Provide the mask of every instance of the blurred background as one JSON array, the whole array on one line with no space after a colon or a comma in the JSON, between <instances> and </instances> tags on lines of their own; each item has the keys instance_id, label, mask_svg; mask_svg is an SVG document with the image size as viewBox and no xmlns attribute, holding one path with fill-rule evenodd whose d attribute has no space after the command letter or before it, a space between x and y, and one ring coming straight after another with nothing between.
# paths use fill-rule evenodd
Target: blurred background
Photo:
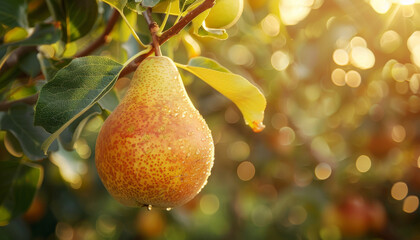
<instances>
[{"instance_id":1,"label":"blurred background","mask_svg":"<svg viewBox=\"0 0 420 240\"><path fill-rule=\"evenodd\" d=\"M124 207L109 195L98 178L94 163L94 147L97 134L103 121L99 116L89 120L76 144L76 150L69 152L62 147L41 163L46 171L42 186L29 211L2 229L3 237L14 239L167 239L175 240L198 239L316 239L329 240L352 239L420 239L420 96L420 4L414 0L246 0L244 12L237 25L228 30L229 40L201 39L186 33L170 40L161 50L179 63L187 63L189 57L200 55L213 58L233 72L242 75L260 87L268 101L264 122L266 129L260 133L252 133L234 104L200 80L185 72L181 72L188 93L212 130L215 146L215 164L207 185L198 196L186 205L169 211L154 209ZM131 38L120 48L116 43L122 39L116 39L98 52L102 55L109 55L118 59L133 55L135 41ZM102 101L109 101L110 108L116 105L115 96L123 96L129 78L119 79L112 96ZM139 27L145 20L138 18Z\"/></svg>"}]
</instances>

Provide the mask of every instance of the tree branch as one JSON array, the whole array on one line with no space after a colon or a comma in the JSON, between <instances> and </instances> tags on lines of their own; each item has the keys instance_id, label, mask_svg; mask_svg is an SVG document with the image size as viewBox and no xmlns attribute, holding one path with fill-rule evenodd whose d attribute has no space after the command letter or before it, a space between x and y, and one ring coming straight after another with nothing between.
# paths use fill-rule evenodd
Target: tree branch
<instances>
[{"instance_id":1,"label":"tree branch","mask_svg":"<svg viewBox=\"0 0 420 240\"><path fill-rule=\"evenodd\" d=\"M173 26L166 31L162 33L162 34L159 38L159 43L161 44L165 42L173 36L177 34L196 17L203 12L213 7L215 3L215 0L205 0L204 2L187 14L183 17Z\"/></svg>"},{"instance_id":2,"label":"tree branch","mask_svg":"<svg viewBox=\"0 0 420 240\"><path fill-rule=\"evenodd\" d=\"M206 10L212 8L214 5L216 0L204 0L204 2L183 17L174 25L170 28L164 32L162 34L158 39L159 45L161 45L173 36L177 34L193 20L193 19ZM140 56L135 59L124 68L121 73L119 77L122 77L136 70L137 66L146 58L152 54L155 50L152 43L152 49L147 53Z\"/></svg>"},{"instance_id":3,"label":"tree branch","mask_svg":"<svg viewBox=\"0 0 420 240\"><path fill-rule=\"evenodd\" d=\"M31 96L16 100L12 101L8 101L0 102L0 111L6 111L13 105L19 103L25 103L31 105L35 104L37 101L38 97L38 93Z\"/></svg>"}]
</instances>

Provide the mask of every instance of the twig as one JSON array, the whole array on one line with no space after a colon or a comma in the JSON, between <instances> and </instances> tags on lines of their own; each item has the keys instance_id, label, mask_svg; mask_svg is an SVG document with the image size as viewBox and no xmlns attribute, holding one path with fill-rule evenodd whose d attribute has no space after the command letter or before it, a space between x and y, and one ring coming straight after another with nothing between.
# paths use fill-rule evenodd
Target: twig
<instances>
[{"instance_id":1,"label":"twig","mask_svg":"<svg viewBox=\"0 0 420 240\"><path fill-rule=\"evenodd\" d=\"M10 101L0 102L0 111L6 111L13 105L19 103L25 103L31 105L35 104L37 101L38 97L38 93L31 96L24 98L12 101Z\"/></svg>"},{"instance_id":2,"label":"twig","mask_svg":"<svg viewBox=\"0 0 420 240\"><path fill-rule=\"evenodd\" d=\"M174 25L170 28L161 34L158 39L159 44L161 45L173 36L177 34L186 26L196 17L203 12L208 9L214 6L216 0L205 0L204 2L183 17ZM140 56L134 60L124 68L120 75L122 77L136 70L137 67L141 62L155 51L153 47L149 52L145 54Z\"/></svg>"},{"instance_id":3,"label":"twig","mask_svg":"<svg viewBox=\"0 0 420 240\"><path fill-rule=\"evenodd\" d=\"M154 49L155 55L158 56L162 56L160 48L159 39L159 38L157 34L159 31L159 27L157 23L152 19L151 12L151 8L147 8L146 13L145 11L144 17L148 25L150 32L152 36L152 43L151 43Z\"/></svg>"},{"instance_id":4,"label":"twig","mask_svg":"<svg viewBox=\"0 0 420 240\"><path fill-rule=\"evenodd\" d=\"M116 23L120 15L118 11L114 9L112 14L103 33L102 32L101 36L88 46L87 48L75 55L76 59L78 57L88 56L89 55L101 46L107 42L108 35L110 34Z\"/></svg>"},{"instance_id":5,"label":"twig","mask_svg":"<svg viewBox=\"0 0 420 240\"><path fill-rule=\"evenodd\" d=\"M204 2L187 14L183 17L173 26L166 31L162 33L162 34L159 38L159 43L161 44L165 42L173 36L180 32L182 29L196 17L204 11L213 7L215 3L215 0L205 0Z\"/></svg>"}]
</instances>

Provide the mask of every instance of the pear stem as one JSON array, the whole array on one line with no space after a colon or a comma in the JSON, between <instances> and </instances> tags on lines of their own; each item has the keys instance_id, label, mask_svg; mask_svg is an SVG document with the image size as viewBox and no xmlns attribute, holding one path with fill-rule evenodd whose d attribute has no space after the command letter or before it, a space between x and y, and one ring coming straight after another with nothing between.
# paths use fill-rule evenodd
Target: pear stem
<instances>
[{"instance_id":1,"label":"pear stem","mask_svg":"<svg viewBox=\"0 0 420 240\"><path fill-rule=\"evenodd\" d=\"M158 56L162 56L161 49L160 51L160 46L158 34L160 29L158 25L153 19L151 13L151 8L147 8L147 9L143 15L148 25L150 32L152 36L152 43L151 43L154 49L155 55Z\"/></svg>"},{"instance_id":2,"label":"pear stem","mask_svg":"<svg viewBox=\"0 0 420 240\"><path fill-rule=\"evenodd\" d=\"M206 10L212 8L214 5L216 0L204 0L201 4L181 18L177 23L164 32L158 37L158 41L160 45L162 44L178 33L193 20L193 19ZM154 47L152 44L153 48L149 52L139 56L135 59L123 69L119 76L120 78L136 70L138 65L146 58L153 53Z\"/></svg>"}]
</instances>

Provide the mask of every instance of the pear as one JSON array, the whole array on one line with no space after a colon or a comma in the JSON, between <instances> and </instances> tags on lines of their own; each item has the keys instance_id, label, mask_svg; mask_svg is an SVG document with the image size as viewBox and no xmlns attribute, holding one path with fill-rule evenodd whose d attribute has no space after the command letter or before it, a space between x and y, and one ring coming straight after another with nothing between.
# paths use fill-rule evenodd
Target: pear
<instances>
[{"instance_id":1,"label":"pear","mask_svg":"<svg viewBox=\"0 0 420 240\"><path fill-rule=\"evenodd\" d=\"M113 197L123 204L129 206L154 206L168 209L184 204L196 196L205 185L210 174L214 158L214 146L211 133L204 119L193 105L187 94L178 71L173 61L169 58L160 56L146 58L138 67L134 74L128 90L121 102L105 121L99 133L96 145L95 160L98 173L106 188Z\"/></svg>"}]
</instances>

